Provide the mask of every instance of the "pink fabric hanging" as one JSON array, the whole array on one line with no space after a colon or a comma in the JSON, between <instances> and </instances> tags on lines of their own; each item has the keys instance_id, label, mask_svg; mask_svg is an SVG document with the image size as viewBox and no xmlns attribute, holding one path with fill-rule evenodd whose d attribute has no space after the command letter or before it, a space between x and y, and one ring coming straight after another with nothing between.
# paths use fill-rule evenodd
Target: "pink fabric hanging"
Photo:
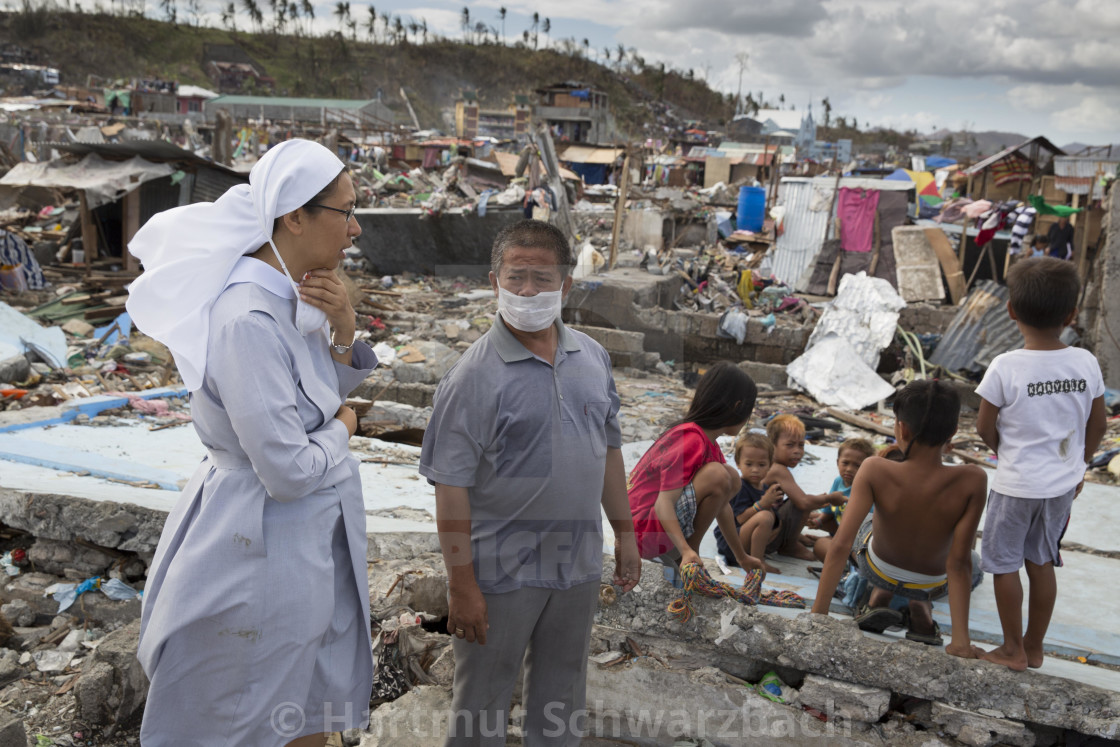
<instances>
[{"instance_id":1,"label":"pink fabric hanging","mask_svg":"<svg viewBox=\"0 0 1120 747\"><path fill-rule=\"evenodd\" d=\"M879 190L854 189L845 187L840 190L837 207L837 216L840 221L840 236L842 249L851 252L871 252L872 246L875 216L879 199Z\"/></svg>"}]
</instances>

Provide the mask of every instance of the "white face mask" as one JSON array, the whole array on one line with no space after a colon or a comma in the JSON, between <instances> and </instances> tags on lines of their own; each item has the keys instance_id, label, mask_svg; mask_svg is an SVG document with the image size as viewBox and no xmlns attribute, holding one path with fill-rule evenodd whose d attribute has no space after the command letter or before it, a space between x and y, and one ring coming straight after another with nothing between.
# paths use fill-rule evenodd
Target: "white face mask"
<instances>
[{"instance_id":1,"label":"white face mask","mask_svg":"<svg viewBox=\"0 0 1120 747\"><path fill-rule=\"evenodd\" d=\"M304 302L300 297L298 284L293 279L275 245L270 239L269 243L284 273L295 293L296 302L295 323L297 330L302 336L306 336L324 327L327 323L327 316L322 310Z\"/></svg>"},{"instance_id":2,"label":"white face mask","mask_svg":"<svg viewBox=\"0 0 1120 747\"><path fill-rule=\"evenodd\" d=\"M498 286L498 310L506 323L520 331L529 332L537 332L549 327L560 316L563 297L563 291L542 292L530 297L520 296Z\"/></svg>"}]
</instances>

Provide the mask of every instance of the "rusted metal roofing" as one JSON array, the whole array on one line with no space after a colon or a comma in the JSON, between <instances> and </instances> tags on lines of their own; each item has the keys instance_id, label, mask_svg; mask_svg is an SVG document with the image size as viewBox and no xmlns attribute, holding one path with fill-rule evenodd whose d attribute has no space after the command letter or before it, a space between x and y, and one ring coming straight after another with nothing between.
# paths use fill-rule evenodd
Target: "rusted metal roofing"
<instances>
[{"instance_id":1,"label":"rusted metal roofing","mask_svg":"<svg viewBox=\"0 0 1120 747\"><path fill-rule=\"evenodd\" d=\"M1120 159L1105 159L1089 156L1059 156L1054 159L1055 183L1056 188L1070 194L1090 195L1089 199L1102 199L1104 195L1103 177L1107 175L1117 175L1120 164Z\"/></svg>"},{"instance_id":2,"label":"rusted metal roofing","mask_svg":"<svg viewBox=\"0 0 1120 747\"><path fill-rule=\"evenodd\" d=\"M1009 157L1031 145L1036 143L1056 156L1064 155L1064 151L1056 146L1045 137L1039 136L1005 149L973 165L962 172L968 175L977 174L997 162Z\"/></svg>"},{"instance_id":3,"label":"rusted metal roofing","mask_svg":"<svg viewBox=\"0 0 1120 747\"><path fill-rule=\"evenodd\" d=\"M940 366L951 372L979 373L985 370L997 355L1023 347L1024 342L1016 324L1007 313L1008 290L1005 286L989 279L977 283L946 331L930 359L930 363Z\"/></svg>"}]
</instances>

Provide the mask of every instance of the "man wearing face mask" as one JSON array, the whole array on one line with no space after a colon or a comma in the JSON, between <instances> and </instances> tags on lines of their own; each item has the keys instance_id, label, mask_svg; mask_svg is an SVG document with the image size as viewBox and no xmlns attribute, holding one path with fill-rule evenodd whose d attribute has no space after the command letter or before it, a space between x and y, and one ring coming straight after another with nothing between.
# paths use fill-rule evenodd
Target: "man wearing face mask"
<instances>
[{"instance_id":1,"label":"man wearing face mask","mask_svg":"<svg viewBox=\"0 0 1120 747\"><path fill-rule=\"evenodd\" d=\"M448 632L452 634L456 666L448 745L504 745L511 695L524 659L523 730L525 744L578 744L583 725L586 667L592 619L598 603L603 545L601 513L610 521L615 538L615 583L628 592L639 581L640 563L626 491L617 412L619 404L606 351L587 336L567 328L560 319L561 305L571 286L574 261L566 236L545 222L525 220L500 231L492 250L490 280L498 300L498 313L489 332L475 343L440 382L423 446L419 471L435 485L437 527L449 579Z\"/></svg>"}]
</instances>

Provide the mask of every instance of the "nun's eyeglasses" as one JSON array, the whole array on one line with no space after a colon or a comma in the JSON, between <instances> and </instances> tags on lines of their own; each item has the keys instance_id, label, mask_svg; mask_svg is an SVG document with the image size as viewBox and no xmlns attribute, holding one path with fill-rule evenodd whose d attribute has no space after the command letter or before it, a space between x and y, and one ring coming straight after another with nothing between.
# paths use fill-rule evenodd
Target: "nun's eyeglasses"
<instances>
[{"instance_id":1,"label":"nun's eyeglasses","mask_svg":"<svg viewBox=\"0 0 1120 747\"><path fill-rule=\"evenodd\" d=\"M315 207L325 209L342 214L344 215L347 222L354 216L357 208L356 204L351 208L347 210L316 203L309 203L307 207Z\"/></svg>"}]
</instances>

